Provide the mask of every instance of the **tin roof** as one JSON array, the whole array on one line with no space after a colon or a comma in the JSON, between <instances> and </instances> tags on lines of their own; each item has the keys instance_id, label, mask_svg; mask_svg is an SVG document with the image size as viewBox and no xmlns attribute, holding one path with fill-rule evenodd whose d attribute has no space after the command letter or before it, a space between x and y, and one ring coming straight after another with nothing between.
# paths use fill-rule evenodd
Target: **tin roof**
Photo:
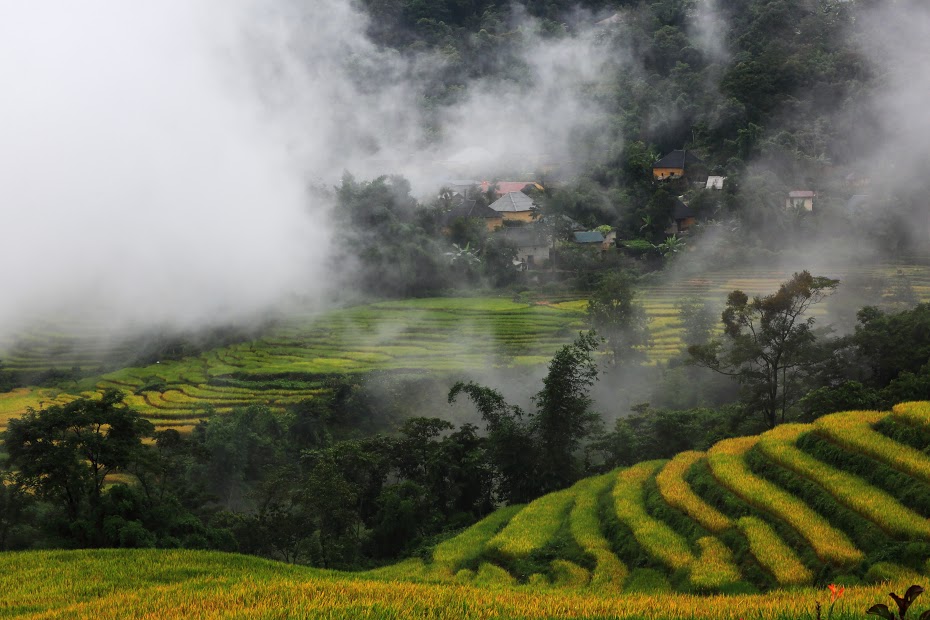
<instances>
[{"instance_id":1,"label":"tin roof","mask_svg":"<svg viewBox=\"0 0 930 620\"><path fill-rule=\"evenodd\" d=\"M490 208L498 212L523 212L535 210L536 206L530 198L521 192L517 191L513 191L506 194L496 201L491 204Z\"/></svg>"}]
</instances>

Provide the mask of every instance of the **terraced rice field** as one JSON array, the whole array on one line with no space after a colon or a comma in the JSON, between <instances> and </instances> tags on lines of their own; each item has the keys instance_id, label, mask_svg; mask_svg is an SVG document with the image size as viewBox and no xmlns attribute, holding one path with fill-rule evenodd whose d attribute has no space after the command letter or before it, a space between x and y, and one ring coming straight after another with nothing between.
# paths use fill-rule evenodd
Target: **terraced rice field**
<instances>
[{"instance_id":1,"label":"terraced rice field","mask_svg":"<svg viewBox=\"0 0 930 620\"><path fill-rule=\"evenodd\" d=\"M128 402L162 428L188 429L205 415L205 406L222 413L236 406L259 402L278 408L320 394L329 376L382 371L408 373L437 373L505 366L546 364L554 352L584 328L585 299L516 301L499 298L443 298L382 302L320 314L289 314L257 338L180 360L164 360L146 367L132 367L74 382L67 390L31 389L0 395L0 429L10 417L22 415L28 407L38 407L114 387L129 393ZM681 329L676 303L685 297L698 297L721 305L727 293L737 287L753 295L772 292L791 274L785 271L731 270L645 285L640 296L649 317L652 341L647 351L651 363L661 363L682 352ZM132 358L128 343L110 337L105 327L78 322L62 326L40 324L14 342L0 343L0 360L9 371L38 372L49 369L94 371L103 359ZM878 266L856 272L883 278L903 270L921 299L930 300L930 267ZM842 278L845 273L826 274Z\"/></svg>"},{"instance_id":2,"label":"terraced rice field","mask_svg":"<svg viewBox=\"0 0 930 620\"><path fill-rule=\"evenodd\" d=\"M831 415L814 424L781 426L759 436L725 440L705 452L685 452L669 461L651 461L582 481L570 488L543 497L523 507L508 507L436 547L430 559L415 559L371 573L372 577L436 583L523 585L536 587L580 589L599 594L643 591L645 576L657 591L670 588L693 593L748 592L831 583L859 584L897 576L915 579L930 570L930 504L913 499L919 494L930 495L930 484L920 476L930 464L928 453L906 448L880 432L883 424L930 426L930 403L903 403L890 412L849 412ZM890 492L832 464L818 460L801 447L800 439L810 436L829 441L839 433L845 439L836 445L851 456L872 458L857 445L888 447L877 459L909 476L909 492L896 499ZM796 484L807 485L820 494L814 504L765 477L767 468L776 468ZM851 520L837 520L837 510L847 510L873 526L872 539L862 539L862 528L846 529ZM894 565L884 550L909 546L911 558ZM658 505L646 496L658 493Z\"/></svg>"},{"instance_id":3,"label":"terraced rice field","mask_svg":"<svg viewBox=\"0 0 930 620\"><path fill-rule=\"evenodd\" d=\"M255 558L211 552L160 550L51 551L0 554L0 616L21 618L178 618L271 617L400 619L617 618L736 620L740 618L815 618L815 603L830 605L827 583L843 583L847 588L832 617L855 618L876 602L887 602L887 593L930 581L930 536L921 529L894 528L901 515L859 508L887 501L887 491L810 456L804 438L828 442L851 457L864 458L877 446L901 448L890 436L903 429L930 428L930 402L898 404L891 412L850 412L835 414L809 425L789 425L749 439L722 441L706 453L689 452L667 461L652 461L585 480L523 506L506 507L434 547L430 554L364 573L340 573L279 564ZM824 530L816 519L826 520L836 506L848 506L878 528L884 538L867 553L859 547L858 534L829 522ZM929 490L921 475L930 461L923 450L876 453L876 464L908 475L913 492ZM762 477L774 466L796 481L820 489L821 501L812 506ZM926 522L930 509L906 492L899 501ZM788 503L815 516L799 520L780 506ZM897 563L881 549L909 549ZM852 549L845 554L823 553L824 549ZM928 606L919 598L914 618ZM855 499L845 496L845 488L855 488ZM859 560L850 563L848 553L858 554Z\"/></svg>"}]
</instances>

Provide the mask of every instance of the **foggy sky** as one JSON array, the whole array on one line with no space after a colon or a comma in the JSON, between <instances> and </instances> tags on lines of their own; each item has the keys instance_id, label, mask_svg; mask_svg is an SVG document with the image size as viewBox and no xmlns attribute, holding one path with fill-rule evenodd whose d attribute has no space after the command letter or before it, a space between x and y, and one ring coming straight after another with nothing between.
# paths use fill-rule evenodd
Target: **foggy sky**
<instances>
[{"instance_id":1,"label":"foggy sky","mask_svg":"<svg viewBox=\"0 0 930 620\"><path fill-rule=\"evenodd\" d=\"M460 105L443 112L442 142L425 145L419 103L427 77L441 67L442 58L426 56L411 59L378 47L366 37L367 19L346 0L321 0L300 4L259 0L126 2L115 0L88 2L42 1L0 4L0 201L4 221L0 258L6 280L0 306L0 341L39 314L81 316L116 326L161 323L183 327L249 317L294 296L324 300L329 239L328 208L307 192L309 185L336 183L344 170L366 179L385 173L405 173L420 193L427 195L454 174L483 174L492 166L519 169L541 151L563 160L566 140L597 125L597 113L573 93L598 73L607 54L588 36L566 39L552 46L525 45L533 84L530 89L513 84L472 84ZM477 151L485 169L467 170Z\"/></svg>"},{"instance_id":2,"label":"foggy sky","mask_svg":"<svg viewBox=\"0 0 930 620\"><path fill-rule=\"evenodd\" d=\"M540 41L529 18L514 12L512 27L522 33L521 59L528 74L525 82L486 80L470 82L459 103L440 112L439 141L424 133L423 98L429 96L429 82L448 60L439 55L405 56L379 47L366 36L368 20L346 0L293 3L262 0L125 2L101 0L90 3L41 1L0 3L0 201L4 233L0 256L6 281L0 301L0 342L40 313L83 315L112 326L163 323L183 327L249 317L297 297L325 302L329 283L326 265L332 233L326 216L331 207L307 191L313 185L337 183L344 170L364 179L391 172L407 176L420 196L428 196L445 180L467 176L482 180L497 171L531 171L540 160L567 163L580 157L572 146L582 137L593 152L611 147L591 138L606 135L604 114L585 93L618 71L638 71L640 63L585 29L556 41ZM927 114L930 13L924 3L898 3L861 16L859 41L882 85L862 107L883 110L883 139L869 143L856 158L862 168L899 184L923 179L930 152ZM704 0L687 29L696 44L715 61L730 57L715 0ZM830 114L855 116L860 111L836 108ZM764 171L764 159L751 164Z\"/></svg>"}]
</instances>

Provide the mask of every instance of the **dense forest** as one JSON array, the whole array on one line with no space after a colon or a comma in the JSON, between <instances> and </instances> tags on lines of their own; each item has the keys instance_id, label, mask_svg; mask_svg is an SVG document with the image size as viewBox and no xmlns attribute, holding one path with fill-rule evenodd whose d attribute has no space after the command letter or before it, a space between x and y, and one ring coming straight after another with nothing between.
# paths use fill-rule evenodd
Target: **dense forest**
<instances>
[{"instance_id":1,"label":"dense forest","mask_svg":"<svg viewBox=\"0 0 930 620\"><path fill-rule=\"evenodd\" d=\"M887 70L900 59L875 21L884 19L880 3L822 0L734 1L662 0L655 2L542 2L536 3L371 1L365 3L372 20L368 29L376 42L410 58L441 58L437 69L428 72L420 103L426 124L434 118L433 140L442 141L442 111L482 88L488 91L522 85L529 91L538 76L527 62L528 53L594 32L594 48L609 59L598 75L580 86L577 95L597 121L534 160L490 172L502 179L515 174L532 175L546 187L532 196L539 208L539 223L559 240L571 237L565 221L591 229L601 226L615 229L627 256L660 263L686 246L700 249L699 257L717 264L767 263L779 256L802 252L840 261L919 254L928 234L922 215L925 181L918 171L923 148L889 131L893 124L884 94L895 78ZM351 243L392 231L362 257L361 286L380 295L432 294L458 287L513 285L515 279L505 260L513 255L506 238L490 235L463 220L446 239L439 234L451 205L447 197L418 203L405 179L387 176L368 182L347 176L335 194L336 212ZM703 173L727 178L722 190L708 189L699 183L654 179L651 167L660 157L677 149L699 155ZM679 200L686 202L697 223L684 238L669 239L668 223ZM567 247L559 256L564 270L582 273L609 267ZM785 198L793 189L816 192L816 210L785 209ZM449 261L444 253L450 240L486 261Z\"/></svg>"}]
</instances>

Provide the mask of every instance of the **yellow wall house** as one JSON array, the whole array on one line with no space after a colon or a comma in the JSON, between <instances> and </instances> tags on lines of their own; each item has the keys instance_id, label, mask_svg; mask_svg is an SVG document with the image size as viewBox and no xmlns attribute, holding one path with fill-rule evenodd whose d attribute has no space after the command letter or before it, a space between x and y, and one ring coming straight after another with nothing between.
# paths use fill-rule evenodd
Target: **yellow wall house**
<instances>
[{"instance_id":1,"label":"yellow wall house","mask_svg":"<svg viewBox=\"0 0 930 620\"><path fill-rule=\"evenodd\" d=\"M654 179L659 180L664 180L675 179L684 177L688 168L695 166L701 166L704 162L689 151L683 150L674 150L665 156L653 165L653 171Z\"/></svg>"},{"instance_id":2,"label":"yellow wall house","mask_svg":"<svg viewBox=\"0 0 930 620\"><path fill-rule=\"evenodd\" d=\"M509 192L493 203L488 207L501 214L504 221L512 221L533 222L537 211L537 207L530 198L521 192Z\"/></svg>"}]
</instances>

